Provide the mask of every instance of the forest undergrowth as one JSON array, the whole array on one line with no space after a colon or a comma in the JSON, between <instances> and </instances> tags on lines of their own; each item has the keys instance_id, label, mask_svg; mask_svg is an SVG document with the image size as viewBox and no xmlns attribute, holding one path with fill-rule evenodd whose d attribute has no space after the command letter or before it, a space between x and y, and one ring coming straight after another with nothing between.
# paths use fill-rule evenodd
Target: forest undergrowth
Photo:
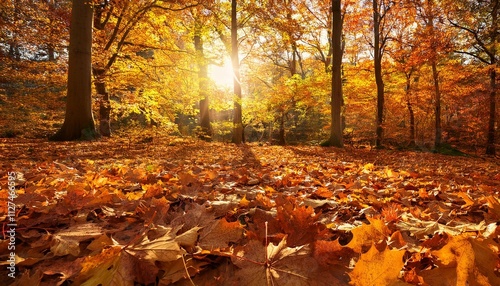
<instances>
[{"instance_id":1,"label":"forest undergrowth","mask_svg":"<svg viewBox=\"0 0 500 286\"><path fill-rule=\"evenodd\" d=\"M89 142L70 142L62 143L23 139L0 139L1 168L0 219L2 230L0 245L0 285L365 285L500 285L500 172L499 163L493 158L444 156L439 154L406 151L326 148L311 146L262 146L255 144L238 145L206 142L176 137L151 136L141 139L120 137ZM9 218L15 221L15 251L10 250ZM15 198L9 198L8 186L9 172L15 172ZM15 269L8 269L11 252L15 254ZM7 209L10 199L15 203L15 216ZM13 271L16 279L8 278Z\"/></svg>"}]
</instances>

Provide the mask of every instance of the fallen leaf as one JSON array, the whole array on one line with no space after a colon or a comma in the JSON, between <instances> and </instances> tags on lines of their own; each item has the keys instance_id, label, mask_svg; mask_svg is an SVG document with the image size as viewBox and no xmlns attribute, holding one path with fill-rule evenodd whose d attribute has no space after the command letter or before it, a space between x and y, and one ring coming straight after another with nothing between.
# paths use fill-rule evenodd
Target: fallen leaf
<instances>
[{"instance_id":1,"label":"fallen leaf","mask_svg":"<svg viewBox=\"0 0 500 286\"><path fill-rule=\"evenodd\" d=\"M238 241L243 238L243 228L238 221L234 222L229 222L224 218L202 229L200 234L199 245L201 247L204 249L214 249L227 248L231 242L234 243Z\"/></svg>"},{"instance_id":2,"label":"fallen leaf","mask_svg":"<svg viewBox=\"0 0 500 286\"><path fill-rule=\"evenodd\" d=\"M314 272L319 268L316 262L310 255L310 251L308 246L301 246L292 248L286 247L286 239L283 239L278 245L270 244L266 248L259 242L253 240L242 248L236 250L235 256L232 259L234 264L240 268L235 274L234 281L240 285L256 286L269 285L302 285L306 286L311 285L311 281L321 281L321 277L315 277Z\"/></svg>"},{"instance_id":3,"label":"fallen leaf","mask_svg":"<svg viewBox=\"0 0 500 286\"><path fill-rule=\"evenodd\" d=\"M362 285L379 286L394 285L399 282L398 277L404 265L403 256L405 252L404 250L390 250L387 246L384 250L380 251L373 245L367 252L361 255L360 260L355 265L353 271L349 273L351 280L350 285Z\"/></svg>"}]
</instances>

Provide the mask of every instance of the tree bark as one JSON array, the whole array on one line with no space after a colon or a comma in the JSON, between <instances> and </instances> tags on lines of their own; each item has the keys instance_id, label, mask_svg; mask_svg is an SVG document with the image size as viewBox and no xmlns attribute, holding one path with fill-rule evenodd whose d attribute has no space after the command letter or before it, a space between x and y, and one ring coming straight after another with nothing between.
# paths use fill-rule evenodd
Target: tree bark
<instances>
[{"instance_id":1,"label":"tree bark","mask_svg":"<svg viewBox=\"0 0 500 286\"><path fill-rule=\"evenodd\" d=\"M109 98L109 94L106 87L106 69L94 69L94 84L97 94L99 105L99 134L106 137L110 137L111 135L110 121L111 105Z\"/></svg>"},{"instance_id":2,"label":"tree bark","mask_svg":"<svg viewBox=\"0 0 500 286\"><path fill-rule=\"evenodd\" d=\"M499 7L499 2L499 0L491 1L492 8L491 12L492 20L491 33L490 40L492 48L490 59L491 62L490 75L489 115L487 140L486 154L491 155L496 155L495 138L496 112L496 92L497 88L496 79L497 76L496 69L498 65L497 56L497 47L499 43L498 21Z\"/></svg>"},{"instance_id":3,"label":"tree bark","mask_svg":"<svg viewBox=\"0 0 500 286\"><path fill-rule=\"evenodd\" d=\"M206 141L211 141L213 134L211 123L209 108L209 101L207 91L208 72L208 68L206 60L204 55L203 42L201 34L201 23L196 22L195 26L194 42L195 48L197 55L198 75L199 85L199 94L201 99L199 102L199 113L200 122L201 134L198 134L199 138L200 138Z\"/></svg>"},{"instance_id":4,"label":"tree bark","mask_svg":"<svg viewBox=\"0 0 500 286\"><path fill-rule=\"evenodd\" d=\"M412 147L416 146L415 133L415 119L414 112L412 104L410 100L411 90L411 73L410 73L406 75L406 101L409 114L410 122L410 131L409 129L410 136L410 147Z\"/></svg>"},{"instance_id":5,"label":"tree bark","mask_svg":"<svg viewBox=\"0 0 500 286\"><path fill-rule=\"evenodd\" d=\"M486 155L496 155L495 140L495 133L496 111L496 91L497 87L496 82L496 70L494 66L490 70L490 85L489 106L489 110L488 133L487 138Z\"/></svg>"},{"instance_id":6,"label":"tree bark","mask_svg":"<svg viewBox=\"0 0 500 286\"><path fill-rule=\"evenodd\" d=\"M442 135L441 112L441 94L439 86L439 74L437 68L436 60L432 60L432 70L434 86L435 98L435 137L434 148L437 149L442 145Z\"/></svg>"},{"instance_id":7,"label":"tree bark","mask_svg":"<svg viewBox=\"0 0 500 286\"><path fill-rule=\"evenodd\" d=\"M331 83L332 87L331 100L331 125L329 143L330 146L343 147L342 109L343 100L342 85L342 76L341 72L342 62L342 28L341 5L341 0L332 0L332 40L331 40L333 48L332 65L332 79Z\"/></svg>"},{"instance_id":8,"label":"tree bark","mask_svg":"<svg viewBox=\"0 0 500 286\"><path fill-rule=\"evenodd\" d=\"M241 103L242 93L240 79L240 67L238 51L238 41L237 32L238 28L237 23L237 0L232 0L231 3L231 57L234 76L233 80L234 102L233 127L233 135L232 142L236 144L241 144L243 141L242 108Z\"/></svg>"},{"instance_id":9,"label":"tree bark","mask_svg":"<svg viewBox=\"0 0 500 286\"><path fill-rule=\"evenodd\" d=\"M381 18L377 0L373 0L373 8L374 30L374 59L375 79L377 87L377 107L376 130L376 148L380 148L382 144L383 135L384 105L384 84L382 76L382 51L380 41L380 32Z\"/></svg>"},{"instance_id":10,"label":"tree bark","mask_svg":"<svg viewBox=\"0 0 500 286\"><path fill-rule=\"evenodd\" d=\"M283 111L280 115L279 123L280 121L279 130L278 145L282 146L286 145L286 141L285 126L285 118L286 116L284 112Z\"/></svg>"},{"instance_id":11,"label":"tree bark","mask_svg":"<svg viewBox=\"0 0 500 286\"><path fill-rule=\"evenodd\" d=\"M91 99L91 58L92 36L93 9L91 3L86 0L73 0L72 9L70 33L69 58L68 77L67 97L65 119L61 129L49 139L61 141L66 141L80 139L90 140L97 136L92 112Z\"/></svg>"},{"instance_id":12,"label":"tree bark","mask_svg":"<svg viewBox=\"0 0 500 286\"><path fill-rule=\"evenodd\" d=\"M434 0L427 0L426 4L427 6L427 16L425 20L427 28L429 32L428 36L431 42L430 47L433 49L428 52L431 54L430 61L432 72L434 88L434 95L435 127L435 131L434 148L437 149L442 145L442 134L441 111L441 93L439 83L439 73L437 67L438 58L438 54L436 50L437 46L436 40L437 42L434 24Z\"/></svg>"}]
</instances>

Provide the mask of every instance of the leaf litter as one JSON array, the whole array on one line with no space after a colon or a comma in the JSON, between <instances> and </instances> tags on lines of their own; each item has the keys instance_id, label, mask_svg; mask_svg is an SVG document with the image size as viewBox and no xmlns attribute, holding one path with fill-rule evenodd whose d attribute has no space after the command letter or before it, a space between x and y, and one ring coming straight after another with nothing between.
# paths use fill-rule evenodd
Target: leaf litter
<instances>
[{"instance_id":1,"label":"leaf litter","mask_svg":"<svg viewBox=\"0 0 500 286\"><path fill-rule=\"evenodd\" d=\"M208 143L190 139L156 136L149 145L133 139L114 138L90 142L68 142L64 143L11 139L1 141L1 189L7 189L7 171L17 172L16 189L16 280L0 279L2 285L500 285L500 173L498 161L488 158L453 157L434 154L384 150L339 149L304 146L269 146ZM0 193L0 221L3 227L0 245L1 277L7 277L6 262L9 256L7 234L7 191Z\"/></svg>"}]
</instances>

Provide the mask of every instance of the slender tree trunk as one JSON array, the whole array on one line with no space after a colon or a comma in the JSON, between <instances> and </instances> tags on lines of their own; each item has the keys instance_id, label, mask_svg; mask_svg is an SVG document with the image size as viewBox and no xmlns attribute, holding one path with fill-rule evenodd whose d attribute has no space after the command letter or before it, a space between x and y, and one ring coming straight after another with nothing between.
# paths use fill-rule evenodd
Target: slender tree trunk
<instances>
[{"instance_id":1,"label":"slender tree trunk","mask_svg":"<svg viewBox=\"0 0 500 286\"><path fill-rule=\"evenodd\" d=\"M286 116L284 112L281 112L280 116L280 120L279 133L278 144L282 146L286 145L286 141L285 126L285 116Z\"/></svg>"},{"instance_id":2,"label":"slender tree trunk","mask_svg":"<svg viewBox=\"0 0 500 286\"><path fill-rule=\"evenodd\" d=\"M48 61L52 62L55 61L55 50L53 45L49 43L48 45L47 43L47 51L48 57Z\"/></svg>"},{"instance_id":3,"label":"slender tree trunk","mask_svg":"<svg viewBox=\"0 0 500 286\"><path fill-rule=\"evenodd\" d=\"M243 140L242 110L241 102L242 96L242 92L240 80L240 66L238 52L238 40L237 33L238 29L237 22L237 0L232 0L231 3L231 57L234 76L233 80L234 92L234 104L233 127L233 135L232 142L236 144L241 144Z\"/></svg>"},{"instance_id":4,"label":"slender tree trunk","mask_svg":"<svg viewBox=\"0 0 500 286\"><path fill-rule=\"evenodd\" d=\"M101 136L110 137L111 135L110 121L111 105L109 98L109 94L107 90L105 81L106 77L106 69L93 69L94 76L95 80L94 79L94 84L97 94L99 105L99 132Z\"/></svg>"},{"instance_id":5,"label":"slender tree trunk","mask_svg":"<svg viewBox=\"0 0 500 286\"><path fill-rule=\"evenodd\" d=\"M55 61L55 48L53 44L49 41L46 45L48 57L48 61L52 62ZM47 1L49 11L51 14L55 12L55 3L51 1ZM54 25L54 21L52 15L49 19L50 26ZM51 36L54 32L52 31L48 31Z\"/></svg>"},{"instance_id":6,"label":"slender tree trunk","mask_svg":"<svg viewBox=\"0 0 500 286\"><path fill-rule=\"evenodd\" d=\"M382 144L383 134L384 107L384 84L382 76L382 51L380 41L380 20L381 18L377 0L373 0L373 8L374 30L374 59L375 79L377 87L377 103L376 136L376 147L380 148Z\"/></svg>"},{"instance_id":7,"label":"slender tree trunk","mask_svg":"<svg viewBox=\"0 0 500 286\"><path fill-rule=\"evenodd\" d=\"M407 74L406 77L406 101L409 114L410 122L410 131L409 129L410 137L410 147L414 147L416 145L415 136L415 118L412 104L410 100L411 90L411 74Z\"/></svg>"},{"instance_id":8,"label":"slender tree trunk","mask_svg":"<svg viewBox=\"0 0 500 286\"><path fill-rule=\"evenodd\" d=\"M439 75L436 62L433 59L432 64L432 70L434 86L435 98L435 140L434 145L435 149L439 148L441 146L442 142L442 135L441 112L441 94L439 84Z\"/></svg>"},{"instance_id":9,"label":"slender tree trunk","mask_svg":"<svg viewBox=\"0 0 500 286\"><path fill-rule=\"evenodd\" d=\"M488 130L487 141L486 154L491 155L496 155L495 140L495 133L496 111L496 91L497 87L496 82L496 70L494 66L490 70L490 86L489 107L489 113Z\"/></svg>"},{"instance_id":10,"label":"slender tree trunk","mask_svg":"<svg viewBox=\"0 0 500 286\"><path fill-rule=\"evenodd\" d=\"M497 78L496 68L498 68L498 63L496 59L497 55L497 48L496 48L499 43L498 21L499 7L499 1L497 0L491 2L492 7L492 11L491 13L492 17L491 40L490 38L492 49L490 59L491 63L490 74L490 89L489 104L490 108L489 113L488 130L487 141L486 154L491 155L496 155L495 140L496 108L496 89L497 91L496 76Z\"/></svg>"},{"instance_id":11,"label":"slender tree trunk","mask_svg":"<svg viewBox=\"0 0 500 286\"><path fill-rule=\"evenodd\" d=\"M16 61L20 61L21 59L21 55L17 38L19 32L17 27L12 33L11 37L13 38L8 42L9 46L9 50L8 54L11 59L15 59ZM20 21L19 20L20 14L21 13L20 8L21 3L19 3L19 0L15 0L13 1L14 9L13 21L16 22Z\"/></svg>"},{"instance_id":12,"label":"slender tree trunk","mask_svg":"<svg viewBox=\"0 0 500 286\"><path fill-rule=\"evenodd\" d=\"M65 118L62 128L50 139L55 140L63 141L79 139L94 139L97 135L94 122L91 105L91 58L92 36L93 9L91 3L87 0L74 0L72 6L72 11L70 33L68 80L68 84L66 108Z\"/></svg>"},{"instance_id":13,"label":"slender tree trunk","mask_svg":"<svg viewBox=\"0 0 500 286\"><path fill-rule=\"evenodd\" d=\"M329 146L343 147L342 109L343 97L342 88L342 76L341 72L342 60L342 29L341 6L341 0L332 0L332 40L331 40L333 48L332 65L332 78L331 85L332 83L331 104L331 123L330 136L328 144Z\"/></svg>"},{"instance_id":14,"label":"slender tree trunk","mask_svg":"<svg viewBox=\"0 0 500 286\"><path fill-rule=\"evenodd\" d=\"M196 23L195 31L194 40L195 49L197 54L198 74L199 84L199 91L201 100L199 102L200 120L201 134L198 134L200 138L207 141L211 141L213 134L211 123L209 108L209 101L207 91L208 72L208 68L206 60L204 55L203 42L201 34L201 30L200 23Z\"/></svg>"},{"instance_id":15,"label":"slender tree trunk","mask_svg":"<svg viewBox=\"0 0 500 286\"><path fill-rule=\"evenodd\" d=\"M435 49L437 45L434 24L434 0L427 0L427 9L426 26L429 32L428 36L431 42L431 46L432 50L429 51L430 55L430 62L432 70L433 81L434 87L434 94L435 128L434 148L437 149L442 145L442 134L441 111L441 95L439 83L439 73L437 67L438 55Z\"/></svg>"}]
</instances>

